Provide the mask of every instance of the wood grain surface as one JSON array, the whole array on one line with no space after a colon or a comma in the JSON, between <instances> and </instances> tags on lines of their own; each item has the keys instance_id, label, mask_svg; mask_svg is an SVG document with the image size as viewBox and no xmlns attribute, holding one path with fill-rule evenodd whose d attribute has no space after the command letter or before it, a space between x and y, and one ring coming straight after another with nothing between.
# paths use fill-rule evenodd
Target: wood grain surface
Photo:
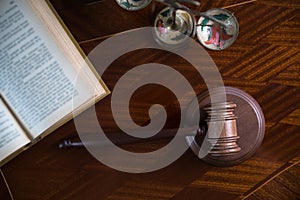
<instances>
[{"instance_id":1,"label":"wood grain surface","mask_svg":"<svg viewBox=\"0 0 300 200\"><path fill-rule=\"evenodd\" d=\"M151 173L133 174L119 172L100 163L84 148L61 150L56 146L63 139L77 136L74 120L69 122L11 161L1 168L6 181L0 177L0 199L90 199L137 200L156 200L241 199L300 199L300 159L300 44L300 0L259 0L255 1L235 0L203 0L198 10L203 11L217 7L225 7L234 13L239 22L240 30L237 40L231 47L222 51L207 51L213 59L222 75L225 85L239 88L253 96L262 107L266 120L266 131L264 141L254 156L239 165L231 167L214 167L203 162L196 157L191 150L187 150L178 160L167 167ZM89 0L50 0L86 54L105 39L116 33L140 27L151 26L155 15L163 6L153 2L143 10L135 12L128 12L122 9L112 0L93 1ZM198 95L207 89L202 79L189 63L175 55L167 52L144 49L129 53L115 60L105 72L102 77L112 91L122 75L135 66L152 62L158 62L172 67L184 75ZM136 91L130 102L131 117L137 124L142 125L149 123L148 109L152 104L161 104L165 106L168 116L165 127L178 128L180 113L178 102L174 94L165 88L157 85L147 85ZM106 133L120 130L113 119L111 108L111 96L96 104L97 118ZM136 152L149 152L164 146L170 140L159 140L122 146L122 148ZM96 125L90 122L88 111L79 116L85 119L87 130L94 131ZM95 66L97 70L101 71L101 66Z\"/></svg>"}]
</instances>

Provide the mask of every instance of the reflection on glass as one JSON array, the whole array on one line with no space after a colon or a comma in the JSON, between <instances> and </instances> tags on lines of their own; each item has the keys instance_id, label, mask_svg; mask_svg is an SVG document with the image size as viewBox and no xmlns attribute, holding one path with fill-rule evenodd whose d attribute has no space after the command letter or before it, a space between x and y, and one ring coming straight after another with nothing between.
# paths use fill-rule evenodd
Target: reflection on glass
<instances>
[{"instance_id":1,"label":"reflection on glass","mask_svg":"<svg viewBox=\"0 0 300 200\"><path fill-rule=\"evenodd\" d=\"M201 44L210 49L215 50L221 50L226 48L230 46L236 40L239 30L238 23L234 15L229 11L224 9L218 8L213 9L209 10L205 13L208 15L219 21L225 22L223 26L205 17L201 16L198 21L197 28L197 37Z\"/></svg>"},{"instance_id":2,"label":"reflection on glass","mask_svg":"<svg viewBox=\"0 0 300 200\"><path fill-rule=\"evenodd\" d=\"M124 9L130 11L134 11L142 9L146 7L146 6L150 4L151 0L116 0L116 1L118 4L120 6Z\"/></svg>"},{"instance_id":3,"label":"reflection on glass","mask_svg":"<svg viewBox=\"0 0 300 200\"><path fill-rule=\"evenodd\" d=\"M178 9L173 11L171 7L167 7L161 11L157 16L154 23L155 29L155 33L158 40L158 42L169 45L177 45L182 43L187 40L188 37L193 37L195 32L195 20L193 16L188 12L187 11Z\"/></svg>"}]
</instances>

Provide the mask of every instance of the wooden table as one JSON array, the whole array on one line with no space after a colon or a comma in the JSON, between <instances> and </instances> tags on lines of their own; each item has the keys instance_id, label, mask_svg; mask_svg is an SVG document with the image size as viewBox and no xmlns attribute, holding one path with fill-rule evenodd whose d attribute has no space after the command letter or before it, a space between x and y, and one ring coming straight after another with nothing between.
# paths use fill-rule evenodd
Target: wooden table
<instances>
[{"instance_id":1,"label":"wooden table","mask_svg":"<svg viewBox=\"0 0 300 200\"><path fill-rule=\"evenodd\" d=\"M90 155L85 148L61 150L56 147L62 139L77 136L74 121L70 121L1 168L10 189L6 187L4 179L0 179L0 199L37 199L141 199L145 200L180 199L235 199L239 198L260 199L271 197L275 199L298 199L300 195L300 77L300 1L258 0L243 4L244 0L215 0L213 1L202 1L199 10L204 11L216 7L224 7L235 13L240 25L238 40L230 47L223 51L215 51L207 50L221 72L225 85L240 88L254 97L262 107L266 118L266 134L262 145L254 156L240 165L231 167L214 167L201 161L189 150L171 165L152 173L132 174L117 171L102 164ZM123 10L112 0L97 1L71 0L51 0L54 6L86 54L110 35L135 28L152 25L154 16L163 6L153 3L141 11L129 12ZM170 53L152 50L139 50L116 59L101 77L112 91L121 76L135 66L155 61L171 66L183 74L193 87L197 94L204 92L206 87L187 62ZM131 116L138 125L146 125L149 121L148 110L150 105L158 103L166 106L168 117L165 127L172 128L178 126L180 113L174 95L165 88L155 85L148 85L134 93L130 103ZM113 120L110 107L111 95L96 104L97 115L102 128L107 132L118 131L118 127ZM169 140L159 140L157 141L126 145L122 147L139 153L154 150L165 145ZM87 116L86 123L92 130L94 125L90 124ZM95 66L98 71L102 66Z\"/></svg>"}]
</instances>

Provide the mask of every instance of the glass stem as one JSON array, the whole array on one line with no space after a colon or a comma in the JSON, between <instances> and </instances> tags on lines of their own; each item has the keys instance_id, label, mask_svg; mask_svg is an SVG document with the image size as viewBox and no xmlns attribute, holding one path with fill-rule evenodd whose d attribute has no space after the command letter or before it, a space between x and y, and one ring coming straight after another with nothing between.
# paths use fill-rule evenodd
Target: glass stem
<instances>
[{"instance_id":1,"label":"glass stem","mask_svg":"<svg viewBox=\"0 0 300 200\"><path fill-rule=\"evenodd\" d=\"M170 10L171 14L171 26L170 27L175 30L176 30L177 27L176 22L176 9L175 8L171 8Z\"/></svg>"}]
</instances>

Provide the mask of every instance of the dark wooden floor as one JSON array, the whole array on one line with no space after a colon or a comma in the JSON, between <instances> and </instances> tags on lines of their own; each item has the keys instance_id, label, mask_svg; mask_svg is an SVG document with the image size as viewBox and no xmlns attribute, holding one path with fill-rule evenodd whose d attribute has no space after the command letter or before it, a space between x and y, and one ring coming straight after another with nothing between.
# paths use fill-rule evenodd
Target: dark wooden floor
<instances>
[{"instance_id":1,"label":"dark wooden floor","mask_svg":"<svg viewBox=\"0 0 300 200\"><path fill-rule=\"evenodd\" d=\"M263 108L266 120L266 134L262 145L254 156L240 165L226 168L213 167L201 161L189 150L175 162L166 168L146 174L128 174L114 170L101 164L84 149L59 150L56 145L64 138L76 136L76 130L72 120L28 150L17 157L1 168L14 199L114 199L118 200L137 199L145 200L228 199L300 199L300 61L300 0L259 0L245 4L237 5L245 0L203 0L199 9L203 11L216 7L226 7L234 13L239 22L240 30L237 41L229 48L223 51L208 51L219 69L226 85L240 88L253 96ZM118 7L114 1L109 0L86 4L84 0L52 0L54 6L80 45L87 54L108 35L135 28L152 25L153 15L162 7L152 4L142 11L134 12L127 12ZM158 60L174 67L185 75L197 93L203 92L205 88L184 61L173 59L171 55L165 55L165 59L161 59L161 52L154 51L150 54L142 50L134 54L129 60L122 57L116 60L102 77L111 91L121 75L136 65ZM174 97L163 89L150 86L139 94L135 94L131 104L132 116L138 124L145 124L149 119L147 115L150 103L161 103L169 106L167 127L176 126L178 119ZM106 131L114 131L119 129L112 119L110 107L110 96L97 104L98 118ZM164 139L159 141L128 145L126 148L138 151L155 149L165 144ZM0 178L0 199L10 199L9 191L3 179ZM92 130L93 126L87 119L87 123ZM99 71L101 66L95 66Z\"/></svg>"}]
</instances>

